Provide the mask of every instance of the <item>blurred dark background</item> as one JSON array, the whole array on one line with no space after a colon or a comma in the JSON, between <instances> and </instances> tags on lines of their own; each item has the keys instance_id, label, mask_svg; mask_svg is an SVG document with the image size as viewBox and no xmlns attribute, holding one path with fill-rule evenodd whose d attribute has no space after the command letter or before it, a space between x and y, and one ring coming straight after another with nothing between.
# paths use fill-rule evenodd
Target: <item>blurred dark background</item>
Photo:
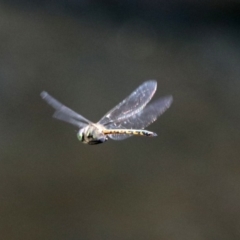
<instances>
[{"instance_id":1,"label":"blurred dark background","mask_svg":"<svg viewBox=\"0 0 240 240\"><path fill-rule=\"evenodd\" d=\"M89 0L0 0L0 107L1 111L0 132L0 238L5 240L99 240L189 240L240 240L240 139L239 135L240 83L240 36L239 1L222 1L173 0L167 1L127 0L103 1ZM158 138L130 138L124 141L112 141L96 146L83 145L77 140L75 128L51 118L53 111L38 95L44 89L65 104L93 121L97 121L109 110L122 100L144 81L149 79L158 79L157 97L171 94L175 97L172 107L148 129L158 133Z\"/></svg>"}]
</instances>

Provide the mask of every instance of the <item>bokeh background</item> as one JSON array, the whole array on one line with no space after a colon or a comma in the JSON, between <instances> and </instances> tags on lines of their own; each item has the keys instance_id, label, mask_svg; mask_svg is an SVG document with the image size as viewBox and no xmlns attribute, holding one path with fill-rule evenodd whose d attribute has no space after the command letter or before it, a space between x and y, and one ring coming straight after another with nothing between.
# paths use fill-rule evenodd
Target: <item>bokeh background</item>
<instances>
[{"instance_id":1,"label":"bokeh background","mask_svg":"<svg viewBox=\"0 0 240 240\"><path fill-rule=\"evenodd\" d=\"M236 1L213 1L175 0L167 1L127 0L123 1L71 0L0 0L0 106L1 112L0 133L0 238L6 240L157 240L240 240L240 140L239 133L240 107L240 21L239 16L240 4ZM148 129L158 133L158 138L130 138L124 141L112 141L96 146L83 145L76 139L76 128L51 118L53 111L39 96L41 90L46 90L66 105L93 121L97 121L109 110L122 100L144 81L155 78L158 82L158 90L154 98L170 94L175 98L172 107Z\"/></svg>"}]
</instances>

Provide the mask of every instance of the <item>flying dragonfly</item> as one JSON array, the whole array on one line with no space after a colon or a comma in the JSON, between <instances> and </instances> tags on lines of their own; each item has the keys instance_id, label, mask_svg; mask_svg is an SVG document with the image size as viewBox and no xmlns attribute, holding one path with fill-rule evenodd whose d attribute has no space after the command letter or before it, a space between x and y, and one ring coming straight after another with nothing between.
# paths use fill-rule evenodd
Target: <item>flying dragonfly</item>
<instances>
[{"instance_id":1,"label":"flying dragonfly","mask_svg":"<svg viewBox=\"0 0 240 240\"><path fill-rule=\"evenodd\" d=\"M149 104L148 104L155 92L157 87L157 82L154 80L149 80L140 85L139 87L120 103L107 113L96 123L94 123L64 105L44 91L40 94L43 100L53 107L55 110L53 117L57 119L71 124L79 128L77 135L78 139L83 143L92 145L102 143L106 141L110 138L114 140L122 140L134 135L145 136L150 137L157 136L157 134L153 132L143 129L152 123L164 112L169 108L173 100L172 95L163 97Z\"/></svg>"}]
</instances>

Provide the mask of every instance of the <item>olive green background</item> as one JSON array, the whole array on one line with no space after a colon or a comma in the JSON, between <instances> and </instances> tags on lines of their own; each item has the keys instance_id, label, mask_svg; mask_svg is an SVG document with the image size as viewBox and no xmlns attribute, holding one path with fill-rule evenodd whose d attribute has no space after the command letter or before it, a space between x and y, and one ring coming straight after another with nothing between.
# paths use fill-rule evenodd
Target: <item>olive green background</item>
<instances>
[{"instance_id":1,"label":"olive green background","mask_svg":"<svg viewBox=\"0 0 240 240\"><path fill-rule=\"evenodd\" d=\"M123 1L122 6L119 1L62 1L36 2L32 4L27 1L0 1L0 166L0 238L6 240L134 240L240 240L240 139L239 135L240 105L240 23L236 16L238 4L232 5L222 1L216 6L212 0L207 4L183 2L167 6L163 0L155 6L153 1L137 7L137 1ZM150 79L157 79L158 89L154 99L171 93L175 99L170 109L147 129L159 133L157 138L132 137L124 141L111 141L95 146L84 145L76 139L76 128L51 118L53 111L39 96L41 91L46 90L57 99L92 121L97 121L109 110L122 100L144 81Z\"/></svg>"}]
</instances>

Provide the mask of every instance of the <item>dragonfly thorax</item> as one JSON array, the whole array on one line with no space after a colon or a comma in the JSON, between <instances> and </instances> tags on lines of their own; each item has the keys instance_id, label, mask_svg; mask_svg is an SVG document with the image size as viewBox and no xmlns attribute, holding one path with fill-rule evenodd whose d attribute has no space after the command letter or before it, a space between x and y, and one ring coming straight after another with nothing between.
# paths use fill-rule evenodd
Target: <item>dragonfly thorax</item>
<instances>
[{"instance_id":1,"label":"dragonfly thorax","mask_svg":"<svg viewBox=\"0 0 240 240\"><path fill-rule=\"evenodd\" d=\"M88 144L92 145L102 143L108 140L108 138L102 131L102 127L95 124L93 125L89 125L79 130L79 131L77 134L78 139L82 142L86 144Z\"/></svg>"}]
</instances>

